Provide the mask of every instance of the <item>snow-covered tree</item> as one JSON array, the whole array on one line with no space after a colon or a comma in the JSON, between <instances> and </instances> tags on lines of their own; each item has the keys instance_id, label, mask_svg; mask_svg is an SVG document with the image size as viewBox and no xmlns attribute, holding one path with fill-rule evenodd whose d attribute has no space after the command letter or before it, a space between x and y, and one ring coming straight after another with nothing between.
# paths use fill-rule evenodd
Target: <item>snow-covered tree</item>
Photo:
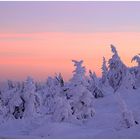
<instances>
[{"instance_id":1,"label":"snow-covered tree","mask_svg":"<svg viewBox=\"0 0 140 140\"><path fill-rule=\"evenodd\" d=\"M139 54L135 56L134 56L131 61L136 61L137 62L139 67L140 67L140 54Z\"/></svg>"},{"instance_id":2,"label":"snow-covered tree","mask_svg":"<svg viewBox=\"0 0 140 140\"><path fill-rule=\"evenodd\" d=\"M102 71L102 83L104 84L108 82L107 76L108 72L108 70L105 57L103 57Z\"/></svg>"},{"instance_id":3,"label":"snow-covered tree","mask_svg":"<svg viewBox=\"0 0 140 140\"><path fill-rule=\"evenodd\" d=\"M98 79L94 71L94 73L91 72L91 69L89 72L90 79L89 80L89 84L88 88L92 94L92 96L93 94L95 98L103 97L103 95L104 97L103 92Z\"/></svg>"},{"instance_id":4,"label":"snow-covered tree","mask_svg":"<svg viewBox=\"0 0 140 140\"><path fill-rule=\"evenodd\" d=\"M6 122L8 112L8 108L6 106L4 102L2 92L0 90L0 124L4 122L5 120Z\"/></svg>"},{"instance_id":5,"label":"snow-covered tree","mask_svg":"<svg viewBox=\"0 0 140 140\"><path fill-rule=\"evenodd\" d=\"M72 114L72 112L71 107L69 102L66 98L65 96L59 96L55 97L55 106L54 111L52 115L52 120L55 121L59 122L66 121L70 121Z\"/></svg>"},{"instance_id":6,"label":"snow-covered tree","mask_svg":"<svg viewBox=\"0 0 140 140\"><path fill-rule=\"evenodd\" d=\"M133 68L133 72L135 75L135 81L136 87L140 87L140 54L139 54L135 56L134 56L131 61L132 63L132 61L136 61L138 64L138 66L136 66Z\"/></svg>"},{"instance_id":7,"label":"snow-covered tree","mask_svg":"<svg viewBox=\"0 0 140 140\"><path fill-rule=\"evenodd\" d=\"M37 117L35 116L40 115L40 111L41 99L40 95L36 92L35 93L36 88L35 87L35 83L31 77L28 77L25 83L24 84L24 89L22 95L23 93L22 97L25 103L24 105L25 109L24 114L24 118L28 117L27 118Z\"/></svg>"},{"instance_id":8,"label":"snow-covered tree","mask_svg":"<svg viewBox=\"0 0 140 140\"><path fill-rule=\"evenodd\" d=\"M132 114L131 110L128 109L127 105L123 99L121 97L120 92L119 94L118 90L120 87L121 86L125 84L122 82L128 82L124 80L126 80L126 74L128 70L127 68L120 59L120 57L119 57L115 47L112 44L111 46L112 51L114 54L110 60L109 61L109 71L108 75L109 81L110 86L114 89L115 94L113 95L115 96L120 107L120 109L122 117L123 122L125 126L126 127L128 128L133 126L135 121L134 120L133 114Z\"/></svg>"},{"instance_id":9,"label":"snow-covered tree","mask_svg":"<svg viewBox=\"0 0 140 140\"><path fill-rule=\"evenodd\" d=\"M15 87L15 90L13 90L12 97L9 101L10 114L11 112L16 119L21 118L22 118L22 110L19 109L22 109L23 100L21 99L20 94L19 94L17 89Z\"/></svg>"},{"instance_id":10,"label":"snow-covered tree","mask_svg":"<svg viewBox=\"0 0 140 140\"><path fill-rule=\"evenodd\" d=\"M117 91L120 86L122 85L124 78L126 75L127 68L123 63L118 55L116 48L112 45L111 46L111 50L112 48L113 55L111 59L109 59L109 66L108 75L108 79L110 86L115 90L113 91Z\"/></svg>"},{"instance_id":11,"label":"snow-covered tree","mask_svg":"<svg viewBox=\"0 0 140 140\"><path fill-rule=\"evenodd\" d=\"M54 78L50 77L48 77L46 84L45 88L44 86L43 103L43 110L46 115L51 115L52 120L55 121L61 122L62 121L68 121L69 118L71 113L71 108L69 103L66 98L66 97L63 93L63 87L62 82L63 84L62 79L63 79L61 75L60 74L57 78L56 75Z\"/></svg>"},{"instance_id":12,"label":"snow-covered tree","mask_svg":"<svg viewBox=\"0 0 140 140\"><path fill-rule=\"evenodd\" d=\"M55 98L57 94L59 94L60 90L58 87L58 90L56 84L57 84L55 79L51 78L53 77L48 77L46 84L43 91L44 92L43 97L43 102L44 110L45 114L52 115L54 113L55 107Z\"/></svg>"},{"instance_id":13,"label":"snow-covered tree","mask_svg":"<svg viewBox=\"0 0 140 140\"><path fill-rule=\"evenodd\" d=\"M83 61L82 60L80 61L72 60L73 63L74 61L74 66L77 68L72 72L74 73L72 79L70 81L69 86L69 90L67 91L67 95L69 98L70 103L72 111L72 115L76 118L74 119L83 120L93 117L95 113L94 107L93 106L94 98L91 92L86 87L88 83L86 80L85 75L85 67L82 66Z\"/></svg>"},{"instance_id":14,"label":"snow-covered tree","mask_svg":"<svg viewBox=\"0 0 140 140\"><path fill-rule=\"evenodd\" d=\"M127 105L120 95L120 93L118 92L116 92L115 96L119 105L121 113L122 120L123 124L124 127L129 128L135 125L136 123L134 119L134 117L132 111L129 109L128 109Z\"/></svg>"},{"instance_id":15,"label":"snow-covered tree","mask_svg":"<svg viewBox=\"0 0 140 140\"><path fill-rule=\"evenodd\" d=\"M131 89L136 89L136 85L135 76L133 73L131 73L129 69L128 69L126 73L126 75L122 84L122 88Z\"/></svg>"},{"instance_id":16,"label":"snow-covered tree","mask_svg":"<svg viewBox=\"0 0 140 140\"><path fill-rule=\"evenodd\" d=\"M15 83L13 85L13 82L9 80L8 80L7 84L7 88L3 91L3 102L4 106L7 110L7 114L4 115L8 118L6 119L10 118L17 119L20 117L20 113L18 109L19 109L22 103L22 100L20 95L19 92L18 88ZM18 111L18 115L17 113Z\"/></svg>"},{"instance_id":17,"label":"snow-covered tree","mask_svg":"<svg viewBox=\"0 0 140 140\"><path fill-rule=\"evenodd\" d=\"M75 85L79 84L78 85L80 84L84 86L87 86L88 85L88 81L87 83L85 75L86 70L84 66L82 66L83 60L79 61L73 60L71 61L75 64L73 65L77 68L72 72L74 73L72 79L70 80L72 84L74 82Z\"/></svg>"},{"instance_id":18,"label":"snow-covered tree","mask_svg":"<svg viewBox=\"0 0 140 140\"><path fill-rule=\"evenodd\" d=\"M7 86L9 90L14 88L15 87L14 83L10 80L7 81Z\"/></svg>"},{"instance_id":19,"label":"snow-covered tree","mask_svg":"<svg viewBox=\"0 0 140 140\"><path fill-rule=\"evenodd\" d=\"M35 82L35 84L36 92L40 91L42 87L40 82Z\"/></svg>"},{"instance_id":20,"label":"snow-covered tree","mask_svg":"<svg viewBox=\"0 0 140 140\"><path fill-rule=\"evenodd\" d=\"M64 85L64 81L62 76L60 72L57 76L57 73L55 77L56 78L62 88Z\"/></svg>"},{"instance_id":21,"label":"snow-covered tree","mask_svg":"<svg viewBox=\"0 0 140 140\"><path fill-rule=\"evenodd\" d=\"M16 94L19 94L16 96L20 97L21 102L22 101L19 106L16 106L14 110L13 115L14 115L16 119L22 119L23 117L23 116L25 109L25 101L23 97L24 91L24 84L25 86L24 82L17 82L15 83L16 87L15 85L16 89Z\"/></svg>"}]
</instances>

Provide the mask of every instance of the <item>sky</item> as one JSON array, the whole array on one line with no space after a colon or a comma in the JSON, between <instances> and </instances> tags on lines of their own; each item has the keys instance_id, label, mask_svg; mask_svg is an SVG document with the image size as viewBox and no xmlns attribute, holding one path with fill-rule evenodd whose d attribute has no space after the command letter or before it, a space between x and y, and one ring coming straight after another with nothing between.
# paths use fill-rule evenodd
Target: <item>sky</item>
<instances>
[{"instance_id":1,"label":"sky","mask_svg":"<svg viewBox=\"0 0 140 140\"><path fill-rule=\"evenodd\" d=\"M61 72L65 79L68 80L72 75L74 67L71 61L73 59L79 60L84 59L84 65L87 69L87 74L89 69L96 72L97 76L101 76L102 57L104 56L107 60L111 57L111 53L110 44L115 45L120 56L124 63L128 66L136 65L136 63L131 63L131 58L140 52L140 2L126 2L116 1L104 2L98 1L99 2L92 1L88 2L64 1L58 2L53 1L33 2L4 2L0 1L0 81L9 79L14 80L23 80L29 75L38 80L45 80L49 76L53 76L57 73Z\"/></svg>"}]
</instances>

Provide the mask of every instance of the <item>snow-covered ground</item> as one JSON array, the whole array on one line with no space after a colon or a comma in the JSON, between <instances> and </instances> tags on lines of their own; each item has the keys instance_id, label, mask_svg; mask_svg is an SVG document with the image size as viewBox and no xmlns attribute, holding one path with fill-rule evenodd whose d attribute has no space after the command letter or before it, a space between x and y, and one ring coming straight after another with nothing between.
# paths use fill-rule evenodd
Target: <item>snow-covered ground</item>
<instances>
[{"instance_id":1,"label":"snow-covered ground","mask_svg":"<svg viewBox=\"0 0 140 140\"><path fill-rule=\"evenodd\" d=\"M95 107L96 113L94 117L86 122L80 123L75 124L77 123L56 122L52 122L48 121L48 118L42 118L35 120L32 122L28 120L14 120L1 124L0 129L0 138L57 138L87 138L85 139L92 138L128 138L126 139L133 138L140 138L140 89L136 90L121 90L120 94L123 99L125 99L125 101L128 107L133 113L135 120L139 123L134 126L130 128L123 128L121 120L121 116L118 104L113 92L111 90L107 90L111 92L106 93L104 97L96 99L95 103Z\"/></svg>"}]
</instances>

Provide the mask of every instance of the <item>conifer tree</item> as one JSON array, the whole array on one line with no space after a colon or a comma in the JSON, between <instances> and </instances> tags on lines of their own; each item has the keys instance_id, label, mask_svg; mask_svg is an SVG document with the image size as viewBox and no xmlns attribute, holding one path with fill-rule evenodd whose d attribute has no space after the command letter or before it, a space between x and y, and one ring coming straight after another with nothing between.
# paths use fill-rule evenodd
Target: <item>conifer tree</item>
<instances>
[{"instance_id":1,"label":"conifer tree","mask_svg":"<svg viewBox=\"0 0 140 140\"><path fill-rule=\"evenodd\" d=\"M109 59L109 66L108 75L108 79L110 86L115 90L113 91L117 91L122 84L125 76L126 76L127 67L125 66L118 55L117 51L115 47L116 46L111 45L111 50L112 48L113 55L111 59Z\"/></svg>"},{"instance_id":2,"label":"conifer tree","mask_svg":"<svg viewBox=\"0 0 140 140\"><path fill-rule=\"evenodd\" d=\"M112 57L109 61L109 82L110 86L114 89L115 96L120 107L120 108L122 119L124 123L125 127L129 128L135 125L134 117L131 111L132 110L129 110L126 103L121 97L120 92L119 94L118 90L123 83L123 82L126 77L126 73L128 69L127 68L120 59L120 57L119 57L115 47L112 44L111 46L112 52L114 53Z\"/></svg>"},{"instance_id":3,"label":"conifer tree","mask_svg":"<svg viewBox=\"0 0 140 140\"><path fill-rule=\"evenodd\" d=\"M93 94L95 98L103 97L103 95L104 97L103 92L99 83L99 81L94 71L94 73L91 72L91 69L89 72L90 79L89 80L89 87L88 88L92 94L92 96Z\"/></svg>"},{"instance_id":4,"label":"conifer tree","mask_svg":"<svg viewBox=\"0 0 140 140\"><path fill-rule=\"evenodd\" d=\"M102 83L104 84L108 82L107 76L108 72L108 67L107 69L106 60L104 56L103 58L102 71Z\"/></svg>"},{"instance_id":5,"label":"conifer tree","mask_svg":"<svg viewBox=\"0 0 140 140\"><path fill-rule=\"evenodd\" d=\"M140 54L139 54L135 56L134 56L131 61L131 62L135 61L139 64L137 66L133 68L133 73L135 76L135 84L136 88L139 88L140 86Z\"/></svg>"},{"instance_id":6,"label":"conifer tree","mask_svg":"<svg viewBox=\"0 0 140 140\"><path fill-rule=\"evenodd\" d=\"M25 106L24 117L25 118L31 118L35 116L38 116L39 115L39 111L41 103L41 99L39 95L38 93L37 95L36 89L34 80L30 77L27 77L27 79L25 83L24 82L23 97L22 95L24 102L25 100L24 108Z\"/></svg>"},{"instance_id":7,"label":"conifer tree","mask_svg":"<svg viewBox=\"0 0 140 140\"><path fill-rule=\"evenodd\" d=\"M70 81L68 93L70 98L69 98L72 111L72 114L75 119L80 120L84 120L90 118L92 118L94 116L95 112L93 105L94 98L91 92L86 87L88 83L86 80L85 75L85 71L86 71L85 67L82 66L83 60L80 61L72 60L73 63L76 68L73 72L74 73L72 79Z\"/></svg>"}]
</instances>

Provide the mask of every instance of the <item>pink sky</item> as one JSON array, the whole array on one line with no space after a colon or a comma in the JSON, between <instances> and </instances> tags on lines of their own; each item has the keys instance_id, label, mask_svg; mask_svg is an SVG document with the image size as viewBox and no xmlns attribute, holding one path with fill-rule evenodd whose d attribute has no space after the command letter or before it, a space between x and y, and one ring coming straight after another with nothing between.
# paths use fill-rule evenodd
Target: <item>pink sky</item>
<instances>
[{"instance_id":1,"label":"pink sky","mask_svg":"<svg viewBox=\"0 0 140 140\"><path fill-rule=\"evenodd\" d=\"M116 47L120 56L126 65L130 66L137 64L135 63L131 64L131 58L140 52L140 1L123 1L107 1L103 2L93 1L38 1L25 1L21 2L17 1L8 1L2 2L1 0L0 5L0 81L9 79L14 80L22 80L26 78L26 76L30 75L37 80L45 80L49 75L53 77L55 73L61 72L65 79L69 79L72 75L72 72L74 68L71 60L75 59L79 60L83 59L88 72L89 69L96 72L98 76L101 76L102 57L105 56L108 60L111 56L110 44L114 44Z\"/></svg>"},{"instance_id":2,"label":"pink sky","mask_svg":"<svg viewBox=\"0 0 140 140\"><path fill-rule=\"evenodd\" d=\"M83 59L87 70L91 69L91 70L96 72L98 76L101 76L101 72L102 58L104 55L108 60L111 56L110 44L114 44L116 47L120 56L126 65L131 66L135 64L131 64L131 58L140 52L140 32L113 32L105 33L107 32L87 33L81 33L59 32L41 32L43 33L18 34L14 33L10 33L0 34L0 64L1 70L0 74L1 80L9 79L25 79L27 75L31 75L36 79L42 80L46 79L48 75L53 76L57 72L61 72L65 79L69 79L72 74L74 68L71 60L74 59L78 60Z\"/></svg>"}]
</instances>

